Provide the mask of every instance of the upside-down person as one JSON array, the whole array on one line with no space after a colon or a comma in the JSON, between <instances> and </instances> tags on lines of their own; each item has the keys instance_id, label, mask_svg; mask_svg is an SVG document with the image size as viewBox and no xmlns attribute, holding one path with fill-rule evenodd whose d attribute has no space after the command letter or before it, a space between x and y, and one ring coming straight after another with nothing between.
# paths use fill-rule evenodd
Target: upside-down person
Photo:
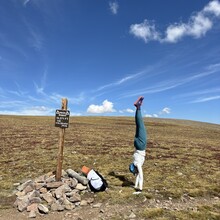
<instances>
[{"instance_id":1,"label":"upside-down person","mask_svg":"<svg viewBox=\"0 0 220 220\"><path fill-rule=\"evenodd\" d=\"M132 162L129 166L130 173L131 171L136 177L135 184L135 188L137 192L134 192L134 194L140 193L142 191L143 187L143 172L142 167L144 163L145 159L147 143L147 135L146 130L142 116L141 111L141 107L144 97L142 96L140 96L134 104L136 108L135 119L136 127L136 131L134 139L134 143L135 151L133 155L133 164Z\"/></svg>"},{"instance_id":2,"label":"upside-down person","mask_svg":"<svg viewBox=\"0 0 220 220\"><path fill-rule=\"evenodd\" d=\"M95 169L91 169L85 166L83 166L81 170L84 175L86 176L89 181L88 184L89 182L89 186L91 190L91 191L96 192L105 191L108 186L107 182L104 178L99 172L94 170Z\"/></svg>"}]
</instances>

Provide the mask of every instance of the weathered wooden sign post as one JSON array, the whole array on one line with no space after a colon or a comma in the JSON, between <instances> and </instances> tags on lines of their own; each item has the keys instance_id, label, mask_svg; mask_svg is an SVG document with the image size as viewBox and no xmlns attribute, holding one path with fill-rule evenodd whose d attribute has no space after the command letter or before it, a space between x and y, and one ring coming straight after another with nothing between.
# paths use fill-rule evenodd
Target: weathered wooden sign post
<instances>
[{"instance_id":1,"label":"weathered wooden sign post","mask_svg":"<svg viewBox=\"0 0 220 220\"><path fill-rule=\"evenodd\" d=\"M69 119L70 111L67 110L67 108L68 100L64 98L62 100L61 110L57 109L56 111L55 122L55 126L60 128L59 135L59 145L57 158L57 162L56 177L56 181L61 181L62 168L63 158L64 139L65 132L65 128L68 128L69 124Z\"/></svg>"}]
</instances>

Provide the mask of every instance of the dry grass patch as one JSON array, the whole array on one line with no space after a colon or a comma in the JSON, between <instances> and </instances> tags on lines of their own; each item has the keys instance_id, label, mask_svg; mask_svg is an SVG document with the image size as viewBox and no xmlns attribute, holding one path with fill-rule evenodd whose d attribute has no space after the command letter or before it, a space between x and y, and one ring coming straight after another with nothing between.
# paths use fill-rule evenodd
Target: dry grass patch
<instances>
[{"instance_id":1,"label":"dry grass patch","mask_svg":"<svg viewBox=\"0 0 220 220\"><path fill-rule=\"evenodd\" d=\"M109 184L109 188L108 192L97 194L97 200L121 206L127 205L135 203L142 204L142 200L158 200L163 201L171 198L180 201L182 197L186 195L197 199L219 197L220 174L219 170L220 152L220 126L211 124L188 121L145 118L145 123L147 127L148 135L148 144L146 160L143 167L144 173L144 190L141 196L133 196L134 190L130 187L134 182L134 177L128 170L128 165L132 161L133 147L133 138L135 130L134 118L124 117L70 117L70 125L65 134L64 154L63 169L71 168L79 171L83 165L87 165L96 169L105 176ZM13 190L13 184L29 178L33 178L56 169L56 165L58 146L59 128L54 128L54 117L33 117L11 116L0 116L0 139L1 143L0 154L0 207L6 207L11 203L10 196ZM149 207L146 201L144 212L144 216L156 219L169 217L168 219L176 218L183 219L189 216L188 212L169 211L163 208ZM219 206L215 207L210 203L210 211L207 212L207 216L211 219L215 219L219 210ZM201 208L196 213L192 212L189 217L197 219L205 214L205 209Z\"/></svg>"}]
</instances>

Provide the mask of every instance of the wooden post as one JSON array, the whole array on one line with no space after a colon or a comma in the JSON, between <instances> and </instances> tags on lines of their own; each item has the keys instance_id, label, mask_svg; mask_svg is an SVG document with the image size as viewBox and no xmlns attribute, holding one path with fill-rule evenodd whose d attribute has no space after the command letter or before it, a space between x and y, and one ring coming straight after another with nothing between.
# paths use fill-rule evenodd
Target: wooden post
<instances>
[{"instance_id":1,"label":"wooden post","mask_svg":"<svg viewBox=\"0 0 220 220\"><path fill-rule=\"evenodd\" d=\"M57 162L56 177L56 181L61 181L62 168L63 158L64 139L65 132L65 128L60 128L59 135L59 145L57 158ZM68 103L67 99L62 98L64 99L62 99L62 104L61 106L62 110L67 110L67 103Z\"/></svg>"}]
</instances>

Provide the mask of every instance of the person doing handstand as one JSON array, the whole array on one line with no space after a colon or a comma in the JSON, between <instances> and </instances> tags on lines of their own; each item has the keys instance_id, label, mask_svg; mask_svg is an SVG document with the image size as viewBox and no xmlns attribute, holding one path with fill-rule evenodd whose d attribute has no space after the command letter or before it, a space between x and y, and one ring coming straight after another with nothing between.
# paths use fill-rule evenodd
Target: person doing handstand
<instances>
[{"instance_id":1,"label":"person doing handstand","mask_svg":"<svg viewBox=\"0 0 220 220\"><path fill-rule=\"evenodd\" d=\"M130 173L131 171L136 177L135 186L134 186L137 192L135 193L139 193L142 191L143 187L143 172L142 167L144 163L145 159L147 143L147 134L146 130L142 116L141 111L141 107L144 97L142 96L140 96L134 104L135 108L136 106L135 119L136 127L136 131L134 139L134 144L135 150L133 156L133 164L132 162L129 166Z\"/></svg>"}]
</instances>

